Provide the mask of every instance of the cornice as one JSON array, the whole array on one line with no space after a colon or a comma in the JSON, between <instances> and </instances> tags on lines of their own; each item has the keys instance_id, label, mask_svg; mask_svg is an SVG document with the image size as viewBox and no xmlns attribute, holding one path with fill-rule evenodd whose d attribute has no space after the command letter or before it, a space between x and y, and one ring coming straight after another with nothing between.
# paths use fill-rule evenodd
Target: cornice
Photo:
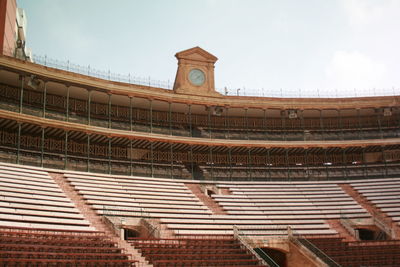
<instances>
[{"instance_id":1,"label":"cornice","mask_svg":"<svg viewBox=\"0 0 400 267\"><path fill-rule=\"evenodd\" d=\"M365 97L351 98L283 98L261 97L229 96L203 96L178 94L170 90L160 88L109 81L93 77L52 68L20 60L2 55L0 58L0 68L23 74L33 74L48 81L52 81L84 88L105 91L113 94L140 97L175 103L194 104L210 106L228 106L232 108L245 108L243 107L262 109L344 109L367 108L392 107L400 106L400 96Z\"/></svg>"},{"instance_id":2,"label":"cornice","mask_svg":"<svg viewBox=\"0 0 400 267\"><path fill-rule=\"evenodd\" d=\"M73 131L84 132L88 134L96 134L111 137L119 137L131 139L138 139L152 141L171 143L195 145L214 146L239 147L254 147L273 148L277 147L282 148L312 148L316 147L320 148L341 147L356 147L379 146L396 145L400 144L400 138L362 140L340 141L281 141L241 140L213 139L177 136L132 131L127 131L100 127L70 122L56 120L18 113L6 110L0 111L0 118L12 120L22 123L27 123L37 125L43 127L48 127L62 129L68 131Z\"/></svg>"}]
</instances>

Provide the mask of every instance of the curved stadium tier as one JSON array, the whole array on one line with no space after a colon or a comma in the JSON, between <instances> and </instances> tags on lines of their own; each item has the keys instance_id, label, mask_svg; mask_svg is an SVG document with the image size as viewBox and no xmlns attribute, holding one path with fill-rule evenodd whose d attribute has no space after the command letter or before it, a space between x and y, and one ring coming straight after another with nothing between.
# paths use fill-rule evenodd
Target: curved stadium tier
<instances>
[{"instance_id":1,"label":"curved stadium tier","mask_svg":"<svg viewBox=\"0 0 400 267\"><path fill-rule=\"evenodd\" d=\"M8 266L181 266L400 266L400 96L345 98L283 98L228 96L218 93L214 86L214 64L217 58L198 46L175 54L179 63L173 90L105 80L18 59L4 52L0 59L0 264Z\"/></svg>"}]
</instances>

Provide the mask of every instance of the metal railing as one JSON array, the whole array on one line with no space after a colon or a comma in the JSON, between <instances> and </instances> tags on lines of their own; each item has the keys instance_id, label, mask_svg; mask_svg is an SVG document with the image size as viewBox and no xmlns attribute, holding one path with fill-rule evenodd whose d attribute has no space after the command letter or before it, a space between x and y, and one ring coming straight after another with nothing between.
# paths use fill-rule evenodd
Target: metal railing
<instances>
[{"instance_id":1,"label":"metal railing","mask_svg":"<svg viewBox=\"0 0 400 267\"><path fill-rule=\"evenodd\" d=\"M147 229L149 236L149 237L160 238L161 238L161 230L159 226L154 221L147 218L142 218L141 220L141 224Z\"/></svg>"},{"instance_id":2,"label":"metal railing","mask_svg":"<svg viewBox=\"0 0 400 267\"><path fill-rule=\"evenodd\" d=\"M354 237L357 239L359 239L359 232L355 230L353 226L354 224L350 218L345 214L340 213L340 222L343 227Z\"/></svg>"},{"instance_id":3,"label":"metal railing","mask_svg":"<svg viewBox=\"0 0 400 267\"><path fill-rule=\"evenodd\" d=\"M279 267L279 265L266 253L261 249L260 249L256 251L253 245L252 246L253 243L251 239L246 237L246 233L245 235L235 224L233 227L234 236L241 244L243 246L253 254L263 265L271 267Z\"/></svg>"},{"instance_id":4,"label":"metal railing","mask_svg":"<svg viewBox=\"0 0 400 267\"><path fill-rule=\"evenodd\" d=\"M314 89L290 89L284 88L273 89L237 87L233 88L224 87L222 88L217 88L217 91L224 95L235 96L277 97L282 98L329 98L375 96L387 96L400 95L400 88L372 88L359 90L354 88L349 88L346 90L340 90L331 88L326 90ZM82 65L74 63L68 60L60 60L49 57L46 55L38 55L32 53L32 57L27 60L32 60L34 63L49 67L68 71L84 75L90 76L107 80L152 87L162 88L171 90L174 84L169 80L159 80L148 77L141 77L130 74L121 74L113 72L110 70L100 70L90 65ZM2 54L14 57L16 52L10 49L5 49Z\"/></svg>"},{"instance_id":5,"label":"metal railing","mask_svg":"<svg viewBox=\"0 0 400 267\"><path fill-rule=\"evenodd\" d=\"M341 265L339 264L330 257L327 255L322 251L306 238L303 236L293 231L291 232L293 233L288 236L290 241L306 249L311 253L313 254L322 261L326 264L331 267L341 267Z\"/></svg>"},{"instance_id":6,"label":"metal railing","mask_svg":"<svg viewBox=\"0 0 400 267\"><path fill-rule=\"evenodd\" d=\"M391 226L391 221L383 217L379 214L377 212L373 212L372 217L375 225L388 235L391 238L396 238L395 232Z\"/></svg>"},{"instance_id":7,"label":"metal railing","mask_svg":"<svg viewBox=\"0 0 400 267\"><path fill-rule=\"evenodd\" d=\"M140 77L129 74L122 74L111 72L110 70L106 71L97 69L89 65L86 66L73 63L68 60L64 61L51 58L46 56L42 56L33 54L32 60L36 63L45 66L63 70L80 74L94 77L106 80L121 82L152 87L156 87L168 89L172 89L172 85L169 80L165 81L153 79L150 77Z\"/></svg>"},{"instance_id":8,"label":"metal railing","mask_svg":"<svg viewBox=\"0 0 400 267\"><path fill-rule=\"evenodd\" d=\"M141 207L135 208L123 208L119 206L115 206L103 205L103 215L106 216L112 216L129 217L133 217L148 218L151 216L150 215L145 209Z\"/></svg>"}]
</instances>

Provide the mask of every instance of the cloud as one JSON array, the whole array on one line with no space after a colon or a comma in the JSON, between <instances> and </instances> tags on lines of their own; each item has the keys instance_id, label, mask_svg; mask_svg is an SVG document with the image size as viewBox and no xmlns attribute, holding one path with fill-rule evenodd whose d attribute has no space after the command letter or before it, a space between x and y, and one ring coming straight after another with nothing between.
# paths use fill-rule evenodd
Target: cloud
<instances>
[{"instance_id":1,"label":"cloud","mask_svg":"<svg viewBox=\"0 0 400 267\"><path fill-rule=\"evenodd\" d=\"M353 26L361 26L372 23L379 23L387 19L394 18L398 18L398 13L400 6L400 1L396 0L342 0L341 2L348 17L349 23Z\"/></svg>"},{"instance_id":2,"label":"cloud","mask_svg":"<svg viewBox=\"0 0 400 267\"><path fill-rule=\"evenodd\" d=\"M386 67L384 64L375 61L358 51L354 51L350 52L346 51L336 51L326 69L326 76L329 83L328 88L336 88L342 91L356 88L358 90L368 90L375 87L379 87L384 81L386 73Z\"/></svg>"}]
</instances>

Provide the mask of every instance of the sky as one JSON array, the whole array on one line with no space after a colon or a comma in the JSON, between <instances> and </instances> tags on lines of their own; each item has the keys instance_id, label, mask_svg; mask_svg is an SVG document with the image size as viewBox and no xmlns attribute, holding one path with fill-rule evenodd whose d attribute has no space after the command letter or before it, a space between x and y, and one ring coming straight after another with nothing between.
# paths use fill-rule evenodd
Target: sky
<instances>
[{"instance_id":1,"label":"sky","mask_svg":"<svg viewBox=\"0 0 400 267\"><path fill-rule=\"evenodd\" d=\"M400 0L220 0L34 0L17 0L18 6L25 10L28 22L27 31L27 45L35 54L111 72L173 82L177 67L176 53L196 46L203 48L218 58L215 68L215 85L221 93L226 86L230 94L269 96L301 96L314 95L345 96L378 95L384 92L400 95Z\"/></svg>"}]
</instances>

